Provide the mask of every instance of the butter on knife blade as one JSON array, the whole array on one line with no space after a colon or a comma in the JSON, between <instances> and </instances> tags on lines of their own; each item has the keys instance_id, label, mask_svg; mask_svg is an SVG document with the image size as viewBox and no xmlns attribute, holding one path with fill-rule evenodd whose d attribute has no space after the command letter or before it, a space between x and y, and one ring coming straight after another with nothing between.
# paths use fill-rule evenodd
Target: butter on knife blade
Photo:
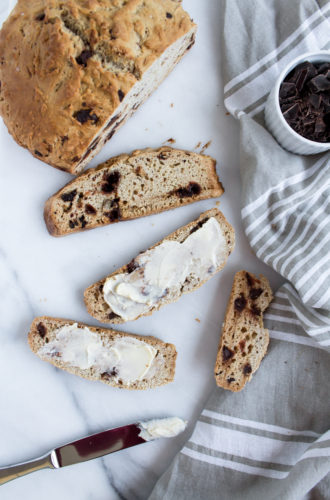
<instances>
[{"instance_id":1,"label":"butter on knife blade","mask_svg":"<svg viewBox=\"0 0 330 500\"><path fill-rule=\"evenodd\" d=\"M161 419L155 419L108 430L95 434L86 437L54 449L43 456L34 460L10 466L0 468L0 485L29 473L46 468L56 469L62 467L86 461L106 455L111 453L156 439L164 437L173 437L184 431L187 422L177 417L170 417Z\"/></svg>"}]
</instances>

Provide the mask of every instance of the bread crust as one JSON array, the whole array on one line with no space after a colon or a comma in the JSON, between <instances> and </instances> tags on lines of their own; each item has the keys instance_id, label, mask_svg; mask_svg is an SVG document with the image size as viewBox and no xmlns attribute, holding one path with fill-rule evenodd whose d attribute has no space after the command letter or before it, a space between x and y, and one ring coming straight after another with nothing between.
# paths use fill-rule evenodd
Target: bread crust
<instances>
[{"instance_id":1,"label":"bread crust","mask_svg":"<svg viewBox=\"0 0 330 500\"><path fill-rule=\"evenodd\" d=\"M0 32L0 112L8 129L18 144L28 149L36 158L57 168L73 173L78 173L89 147L95 150L90 152L88 160L96 153L96 139L105 127L111 127L104 133L111 135L128 117L135 110L134 105L121 109L126 97L156 60L190 31L193 44L196 27L179 3L171 0L89 0L19 0ZM174 65L183 54L178 53Z\"/></svg>"},{"instance_id":2,"label":"bread crust","mask_svg":"<svg viewBox=\"0 0 330 500\"><path fill-rule=\"evenodd\" d=\"M220 339L214 371L215 379L218 386L233 392L241 391L259 367L261 362L267 351L269 340L269 331L263 327L263 314L274 297L268 280L262 274L258 278L250 272L243 270L236 273L226 311Z\"/></svg>"},{"instance_id":3,"label":"bread crust","mask_svg":"<svg viewBox=\"0 0 330 500\"><path fill-rule=\"evenodd\" d=\"M134 151L130 154L123 154L110 159L96 167L88 170L69 182L46 201L44 208L44 219L49 233L53 236L61 236L125 220L130 220L186 205L201 200L221 196L224 191L216 172L216 162L212 157L184 150L180 150L169 147L161 147L156 149L149 148ZM138 195L123 192L120 199L117 189L114 193L105 193L101 191L105 175L109 175L114 172L119 172L121 176L120 184L127 182L133 192L133 183L136 187L135 191L141 189L141 194L146 193L147 188L148 201ZM104 214L105 210L100 207L92 214L86 214L83 209L77 208L77 203L84 205L95 206L94 200L102 206L102 202L109 202L117 199L116 206L120 213L118 219L112 220ZM77 190L77 195L71 204L71 208L67 209L68 203L63 202L61 198L65 193ZM198 188L197 192L179 196L178 192L192 183ZM167 181L162 182L161 164L164 163L164 169L170 168L171 172L167 172ZM139 172L147 170L144 176ZM184 168L184 173L178 173ZM151 177L152 182L147 184Z\"/></svg>"},{"instance_id":4,"label":"bread crust","mask_svg":"<svg viewBox=\"0 0 330 500\"><path fill-rule=\"evenodd\" d=\"M108 278L118 274L127 272L128 264L127 264L87 288L84 293L84 299L87 310L89 314L98 320L103 323L109 323L118 324L126 322L123 318L115 315L115 318L110 307L104 300L103 295L103 285ZM189 236L190 232L193 228L198 227L199 223L204 222L210 218L215 217L224 230L227 240L227 259L233 250L235 245L235 233L233 228L229 223L221 212L216 207L201 214L197 219L178 229L151 247L152 249L164 242L170 240L183 241ZM196 290L224 267L227 261L217 268L210 276L196 286L189 288L183 288L181 295ZM148 316L168 303L165 299L156 304L150 311L140 315L137 319L143 316Z\"/></svg>"},{"instance_id":5,"label":"bread crust","mask_svg":"<svg viewBox=\"0 0 330 500\"><path fill-rule=\"evenodd\" d=\"M142 390L152 388L163 385L173 381L175 373L175 367L177 354L175 346L172 344L164 342L152 336L145 336L117 331L117 330L94 327L72 320L42 316L34 319L31 325L28 337L28 342L32 352L38 356L38 350L47 342L53 340L55 331L65 325L70 325L77 323L79 327L86 327L91 331L99 335L102 340L113 340L119 338L134 338L142 341L152 346L159 351L158 355L163 356L166 361L166 365L161 373L159 373L151 379L143 379L128 385L123 382L120 384L109 378L96 377L91 370L81 370L75 367L71 367L60 361L58 357L42 359L57 367L76 375L89 380L102 382L113 387L122 388L132 390ZM43 338L40 334L40 324L44 326L42 328Z\"/></svg>"}]
</instances>

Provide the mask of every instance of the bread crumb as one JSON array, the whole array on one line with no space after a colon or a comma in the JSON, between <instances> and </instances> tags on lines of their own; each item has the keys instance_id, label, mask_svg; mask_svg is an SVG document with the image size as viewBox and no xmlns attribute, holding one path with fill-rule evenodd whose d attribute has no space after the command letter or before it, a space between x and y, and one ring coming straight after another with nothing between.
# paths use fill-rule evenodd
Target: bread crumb
<instances>
[{"instance_id":1,"label":"bread crumb","mask_svg":"<svg viewBox=\"0 0 330 500\"><path fill-rule=\"evenodd\" d=\"M202 150L201 148L200 154L203 154L204 153L206 149L208 149L212 142L212 140L209 141L203 145Z\"/></svg>"},{"instance_id":2,"label":"bread crumb","mask_svg":"<svg viewBox=\"0 0 330 500\"><path fill-rule=\"evenodd\" d=\"M199 324L201 322L199 318L195 318L195 322L196 320Z\"/></svg>"},{"instance_id":3,"label":"bread crumb","mask_svg":"<svg viewBox=\"0 0 330 500\"><path fill-rule=\"evenodd\" d=\"M170 107L173 108L174 107L174 103L170 103Z\"/></svg>"},{"instance_id":4,"label":"bread crumb","mask_svg":"<svg viewBox=\"0 0 330 500\"><path fill-rule=\"evenodd\" d=\"M227 111L225 114L228 116L231 114Z\"/></svg>"},{"instance_id":5,"label":"bread crumb","mask_svg":"<svg viewBox=\"0 0 330 500\"><path fill-rule=\"evenodd\" d=\"M168 143L172 144L176 143L176 140L172 138L171 138L167 139L167 140L162 143L164 144Z\"/></svg>"},{"instance_id":6,"label":"bread crumb","mask_svg":"<svg viewBox=\"0 0 330 500\"><path fill-rule=\"evenodd\" d=\"M194 149L198 149L201 145L201 142L198 142L195 147Z\"/></svg>"}]
</instances>

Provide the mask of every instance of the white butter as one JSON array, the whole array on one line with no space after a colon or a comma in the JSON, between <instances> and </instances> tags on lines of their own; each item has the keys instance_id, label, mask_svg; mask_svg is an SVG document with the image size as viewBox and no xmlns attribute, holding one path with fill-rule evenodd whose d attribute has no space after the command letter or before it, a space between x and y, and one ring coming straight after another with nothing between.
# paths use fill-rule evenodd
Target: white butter
<instances>
[{"instance_id":1,"label":"white butter","mask_svg":"<svg viewBox=\"0 0 330 500\"><path fill-rule=\"evenodd\" d=\"M180 243L176 241L165 241L156 247L141 254L135 260L137 267L131 274L125 273L119 274L107 279L103 287L104 299L114 313L126 320L134 320L140 315L148 311L161 300L165 297L170 301L174 301L180 296L182 285L188 277L195 281L204 281L213 275L216 270L225 260L227 256L227 244L225 236L217 220L213 216L199 229L187 237L184 242Z\"/></svg>"},{"instance_id":2,"label":"white butter","mask_svg":"<svg viewBox=\"0 0 330 500\"><path fill-rule=\"evenodd\" d=\"M157 351L155 348L140 340L130 337L125 337L106 343L95 333L90 330L86 327L80 328L76 323L72 325L65 325L56 332L56 338L52 341L42 347L37 353L42 357L55 357L71 366L84 370L92 368L95 374L109 373L117 382L120 378L124 384L129 384L135 381L143 379L148 373L156 355Z\"/></svg>"},{"instance_id":3,"label":"white butter","mask_svg":"<svg viewBox=\"0 0 330 500\"><path fill-rule=\"evenodd\" d=\"M179 434L185 430L187 422L178 417L170 417L168 418L160 419L156 419L145 422L140 422L139 426L141 430L139 436L146 441L148 441L159 438L168 438L173 437Z\"/></svg>"}]
</instances>

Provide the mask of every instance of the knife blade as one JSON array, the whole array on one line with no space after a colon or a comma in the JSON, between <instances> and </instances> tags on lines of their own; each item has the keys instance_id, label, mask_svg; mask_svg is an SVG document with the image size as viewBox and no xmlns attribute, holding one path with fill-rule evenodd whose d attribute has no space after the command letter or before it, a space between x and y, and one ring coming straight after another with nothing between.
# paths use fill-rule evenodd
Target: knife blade
<instances>
[{"instance_id":1,"label":"knife blade","mask_svg":"<svg viewBox=\"0 0 330 500\"><path fill-rule=\"evenodd\" d=\"M36 459L10 466L0 468L0 485L17 478L35 471L47 468L55 469L87 461L99 457L162 437L174 437L185 429L187 423L177 417L167 417L169 418L151 420L147 422L141 422L107 430L99 433L93 434L83 438L53 449L41 457Z\"/></svg>"}]
</instances>

